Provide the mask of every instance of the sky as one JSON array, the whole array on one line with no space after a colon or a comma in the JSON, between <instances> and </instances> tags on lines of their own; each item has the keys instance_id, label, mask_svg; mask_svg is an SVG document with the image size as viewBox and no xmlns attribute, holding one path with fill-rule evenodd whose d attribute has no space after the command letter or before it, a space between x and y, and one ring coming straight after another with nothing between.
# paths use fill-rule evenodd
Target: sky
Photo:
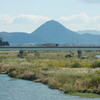
<instances>
[{"instance_id":1,"label":"sky","mask_svg":"<svg viewBox=\"0 0 100 100\"><path fill-rule=\"evenodd\" d=\"M32 32L38 28L41 25L47 21L51 20L55 20L59 22L65 26L67 28L74 31L83 30L96 30L100 31L100 0L0 0L0 33L1 31L14 32L28 32L28 33Z\"/></svg>"}]
</instances>

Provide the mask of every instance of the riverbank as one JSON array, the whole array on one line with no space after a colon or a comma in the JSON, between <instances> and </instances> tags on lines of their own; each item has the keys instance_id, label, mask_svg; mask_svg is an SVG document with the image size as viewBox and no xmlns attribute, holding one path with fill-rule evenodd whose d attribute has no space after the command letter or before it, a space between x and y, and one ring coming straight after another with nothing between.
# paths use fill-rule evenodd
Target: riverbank
<instances>
[{"instance_id":1,"label":"riverbank","mask_svg":"<svg viewBox=\"0 0 100 100\"><path fill-rule=\"evenodd\" d=\"M82 59L72 58L68 59L59 57L53 58L49 56L49 57L33 57L32 55L28 55L24 58L23 59L17 58L15 57L15 53L9 54L3 54L2 59L1 57L2 61L0 63L0 73L4 73L9 75L9 76L21 79L32 80L30 81L40 82L46 84L51 88L54 89L58 89L68 94L81 96L84 97L100 97L100 73L99 62L94 62L98 60L96 59L90 59L92 58L86 59ZM36 55L41 55L36 52ZM55 54L56 57L56 53L52 53ZM91 93L93 94L89 95ZM47 54L49 55L49 53ZM96 65L96 69L95 67ZM84 92L84 96L83 94ZM88 94L86 93L90 93Z\"/></svg>"}]
</instances>

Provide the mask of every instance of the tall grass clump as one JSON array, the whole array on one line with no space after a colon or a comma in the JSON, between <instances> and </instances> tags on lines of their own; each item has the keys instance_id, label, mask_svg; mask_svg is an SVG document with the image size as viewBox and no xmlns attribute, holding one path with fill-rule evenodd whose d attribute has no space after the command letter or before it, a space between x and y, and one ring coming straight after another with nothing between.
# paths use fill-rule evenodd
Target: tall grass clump
<instances>
[{"instance_id":1,"label":"tall grass clump","mask_svg":"<svg viewBox=\"0 0 100 100\"><path fill-rule=\"evenodd\" d=\"M97 62L92 63L90 67L93 68L100 68L100 62L96 61Z\"/></svg>"},{"instance_id":2,"label":"tall grass clump","mask_svg":"<svg viewBox=\"0 0 100 100\"><path fill-rule=\"evenodd\" d=\"M72 64L71 67L72 68L81 68L83 66L78 62L76 62Z\"/></svg>"},{"instance_id":3,"label":"tall grass clump","mask_svg":"<svg viewBox=\"0 0 100 100\"><path fill-rule=\"evenodd\" d=\"M89 87L98 87L99 89L100 81L100 76L94 76L90 78L90 82Z\"/></svg>"}]
</instances>

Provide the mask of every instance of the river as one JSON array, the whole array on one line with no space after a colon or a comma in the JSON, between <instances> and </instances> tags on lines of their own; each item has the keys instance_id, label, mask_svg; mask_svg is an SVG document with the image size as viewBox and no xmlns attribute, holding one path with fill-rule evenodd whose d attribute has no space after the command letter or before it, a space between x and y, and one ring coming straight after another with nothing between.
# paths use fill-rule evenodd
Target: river
<instances>
[{"instance_id":1,"label":"river","mask_svg":"<svg viewBox=\"0 0 100 100\"><path fill-rule=\"evenodd\" d=\"M0 100L100 100L100 98L83 98L76 96L71 96L63 93L63 92L56 90L48 88L48 86L40 83L36 83L31 81L23 80L9 80L11 79L10 77L6 75L0 74Z\"/></svg>"}]
</instances>

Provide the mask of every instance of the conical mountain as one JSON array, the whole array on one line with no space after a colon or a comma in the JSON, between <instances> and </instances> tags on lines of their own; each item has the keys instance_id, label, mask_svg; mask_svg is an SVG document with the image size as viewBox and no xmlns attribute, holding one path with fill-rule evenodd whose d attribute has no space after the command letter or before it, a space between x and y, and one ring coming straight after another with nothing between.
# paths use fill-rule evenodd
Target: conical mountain
<instances>
[{"instance_id":1,"label":"conical mountain","mask_svg":"<svg viewBox=\"0 0 100 100\"><path fill-rule=\"evenodd\" d=\"M79 35L76 33L64 27L63 25L56 21L52 20L51 20L47 22L42 25L37 29L33 32L32 31L32 35L35 35L39 37L44 39L45 40L49 43L71 43L72 45L73 38L77 38Z\"/></svg>"},{"instance_id":2,"label":"conical mountain","mask_svg":"<svg viewBox=\"0 0 100 100\"><path fill-rule=\"evenodd\" d=\"M100 45L99 39L100 41L100 35L84 34L79 34L68 29L63 26L63 25L56 21L52 20L51 20L47 22L42 25L33 32L30 34L22 32L10 32L12 33L4 32L0 32L0 37L2 37L2 38L10 43L10 45L17 45L33 43L60 43L60 44L62 43L72 45L72 44L75 45Z\"/></svg>"}]
</instances>

